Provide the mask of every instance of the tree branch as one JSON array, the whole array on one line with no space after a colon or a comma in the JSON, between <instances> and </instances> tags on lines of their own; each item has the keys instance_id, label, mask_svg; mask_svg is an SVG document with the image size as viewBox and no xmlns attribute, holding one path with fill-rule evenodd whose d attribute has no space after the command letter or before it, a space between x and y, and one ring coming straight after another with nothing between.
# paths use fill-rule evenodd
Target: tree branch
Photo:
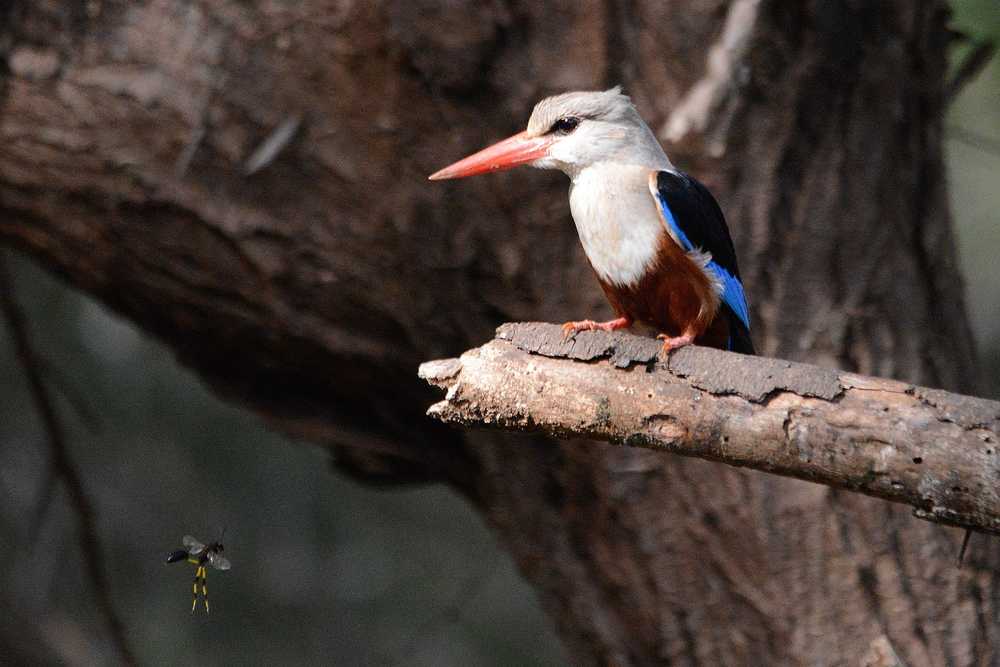
<instances>
[{"instance_id":1,"label":"tree branch","mask_svg":"<svg viewBox=\"0 0 1000 667\"><path fill-rule=\"evenodd\" d=\"M975 41L969 52L959 65L955 73L945 85L944 94L945 106L950 106L970 82L985 68L996 52L996 45L990 40Z\"/></svg>"},{"instance_id":2,"label":"tree branch","mask_svg":"<svg viewBox=\"0 0 1000 667\"><path fill-rule=\"evenodd\" d=\"M500 326L494 340L457 358L427 362L420 367L420 377L447 391L446 398L430 407L427 414L445 422L467 426L494 426L510 430L541 431L560 438L590 438L713 460L852 490L914 507L916 517L1000 535L1000 403L907 384L775 359L745 356L694 346L675 351L666 362L659 360L660 342L623 333L586 332L563 342L561 328L553 324L521 323Z\"/></svg>"},{"instance_id":3,"label":"tree branch","mask_svg":"<svg viewBox=\"0 0 1000 667\"><path fill-rule=\"evenodd\" d=\"M38 513L39 521L51 497L52 479L58 477L64 482L79 523L79 543L88 576L94 588L98 607L104 615L111 633L111 638L126 665L138 665L127 638L126 628L114 609L98 537L94 507L84 488L82 480L72 461L64 429L56 409L55 403L43 378L44 363L35 351L28 329L26 317L15 297L15 286L4 256L0 252L0 312L6 320L13 340L15 351L27 378L32 395L45 427L50 446L51 461L41 500L43 506Z\"/></svg>"}]
</instances>

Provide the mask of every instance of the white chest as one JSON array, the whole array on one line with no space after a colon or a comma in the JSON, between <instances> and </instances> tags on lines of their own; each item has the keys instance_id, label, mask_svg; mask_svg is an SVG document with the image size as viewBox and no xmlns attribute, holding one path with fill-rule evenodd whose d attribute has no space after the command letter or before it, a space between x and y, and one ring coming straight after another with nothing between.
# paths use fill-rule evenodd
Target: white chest
<instances>
[{"instance_id":1,"label":"white chest","mask_svg":"<svg viewBox=\"0 0 1000 667\"><path fill-rule=\"evenodd\" d=\"M648 168L639 167L605 166L597 164L582 170L573 180L570 190L570 208L585 253L600 278L606 282L621 286L634 284L642 277L655 259L659 244L665 231L648 188Z\"/></svg>"}]
</instances>

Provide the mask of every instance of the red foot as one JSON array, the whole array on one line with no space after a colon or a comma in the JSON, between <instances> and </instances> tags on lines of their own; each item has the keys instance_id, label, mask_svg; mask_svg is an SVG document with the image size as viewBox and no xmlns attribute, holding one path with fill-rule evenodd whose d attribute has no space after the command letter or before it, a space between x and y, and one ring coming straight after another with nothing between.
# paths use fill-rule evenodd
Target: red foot
<instances>
[{"instance_id":1,"label":"red foot","mask_svg":"<svg viewBox=\"0 0 1000 667\"><path fill-rule=\"evenodd\" d=\"M685 334L674 338L662 333L657 336L657 339L665 341L660 355L668 356L671 351L693 343L695 337L691 334Z\"/></svg>"},{"instance_id":2,"label":"red foot","mask_svg":"<svg viewBox=\"0 0 1000 667\"><path fill-rule=\"evenodd\" d=\"M574 321L566 322L562 327L564 334L564 339L571 338L581 331L596 330L608 331L608 332L629 327L633 323L627 318L621 317L616 319L605 322L597 322L592 320Z\"/></svg>"}]
</instances>

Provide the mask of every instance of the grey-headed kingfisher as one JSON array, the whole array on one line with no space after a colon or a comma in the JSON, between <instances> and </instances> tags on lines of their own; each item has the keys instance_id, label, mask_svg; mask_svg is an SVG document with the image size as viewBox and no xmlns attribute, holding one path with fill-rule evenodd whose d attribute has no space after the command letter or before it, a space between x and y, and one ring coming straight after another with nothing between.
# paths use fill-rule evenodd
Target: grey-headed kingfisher
<instances>
[{"instance_id":1,"label":"grey-headed kingfisher","mask_svg":"<svg viewBox=\"0 0 1000 667\"><path fill-rule=\"evenodd\" d=\"M584 251L617 317L605 323L588 320L566 322L564 328L568 336L584 330L617 330L639 323L656 329L667 352L691 342L753 355L748 304L730 234L719 205L702 183L676 169L627 96L618 87L602 92L571 92L547 98L535 105L526 130L478 152L431 175L430 180L460 178L526 164L534 167L559 169L570 177L570 207Z\"/></svg>"}]
</instances>

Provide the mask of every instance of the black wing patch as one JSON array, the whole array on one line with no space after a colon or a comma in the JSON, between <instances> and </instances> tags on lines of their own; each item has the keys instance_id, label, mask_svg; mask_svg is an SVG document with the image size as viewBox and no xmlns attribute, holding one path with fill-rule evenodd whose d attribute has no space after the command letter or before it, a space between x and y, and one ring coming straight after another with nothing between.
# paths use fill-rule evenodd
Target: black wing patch
<instances>
[{"instance_id":1,"label":"black wing patch","mask_svg":"<svg viewBox=\"0 0 1000 667\"><path fill-rule=\"evenodd\" d=\"M729 321L730 335L729 350L751 354L755 353L749 333L750 321L748 304L740 276L734 247L721 209L709 191L698 180L679 172L659 171L657 175L655 196L669 232L686 251L698 250L710 253L712 258L705 268L713 273L723 286L721 307Z\"/></svg>"},{"instance_id":2,"label":"black wing patch","mask_svg":"<svg viewBox=\"0 0 1000 667\"><path fill-rule=\"evenodd\" d=\"M717 202L705 186L689 175L679 172L659 171L657 175L657 185L659 195L669 207L678 226L694 248L710 252L714 261L736 278L740 278L736 255L732 240L722 212Z\"/></svg>"}]
</instances>

